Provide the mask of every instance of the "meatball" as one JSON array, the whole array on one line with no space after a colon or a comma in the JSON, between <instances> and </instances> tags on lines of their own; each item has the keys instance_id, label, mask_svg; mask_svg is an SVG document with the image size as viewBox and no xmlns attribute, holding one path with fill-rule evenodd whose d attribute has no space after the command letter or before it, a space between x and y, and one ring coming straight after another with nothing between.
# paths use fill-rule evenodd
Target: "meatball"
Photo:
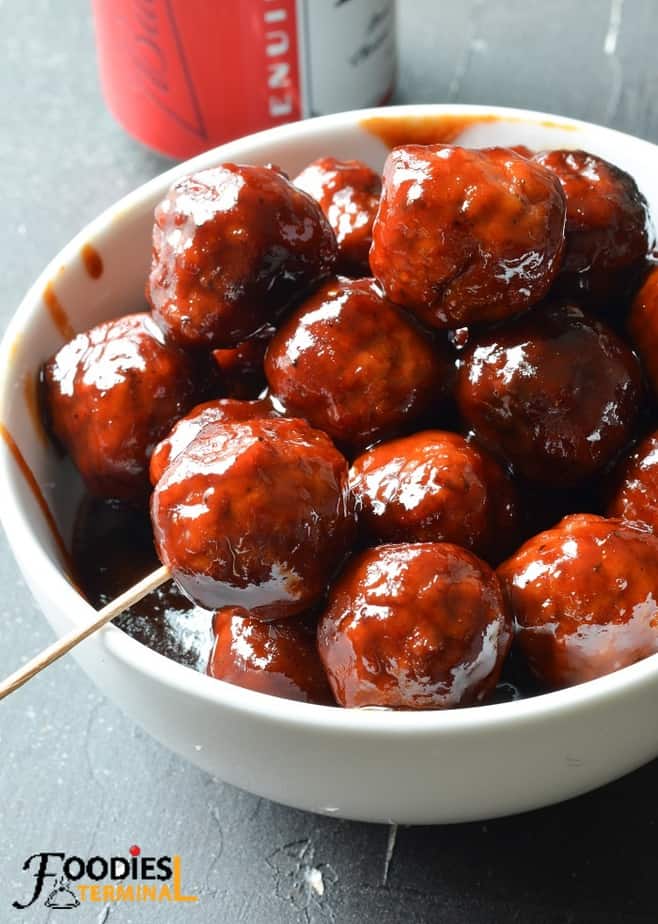
<instances>
[{"instance_id":1,"label":"meatball","mask_svg":"<svg viewBox=\"0 0 658 924\"><path fill-rule=\"evenodd\" d=\"M518 514L515 491L512 483L498 463L475 444L454 433L435 430L422 432L378 445L356 459L350 471L350 485L357 507L360 524L368 539L374 542L449 542L466 547L488 559L499 561L511 551L517 533Z\"/></svg>"},{"instance_id":2,"label":"meatball","mask_svg":"<svg viewBox=\"0 0 658 924\"><path fill-rule=\"evenodd\" d=\"M212 355L220 374L224 394L228 397L243 400L250 400L259 397L266 387L266 383L263 366L264 358L268 345L275 331L274 327L268 324L255 334L253 338L243 341L233 348L214 350Z\"/></svg>"},{"instance_id":3,"label":"meatball","mask_svg":"<svg viewBox=\"0 0 658 924\"><path fill-rule=\"evenodd\" d=\"M630 440L641 396L641 373L633 352L607 326L583 313L579 308L567 304L540 308L474 340L462 354L456 392L460 413L483 445L512 464L525 478L566 486L590 475L613 459Z\"/></svg>"},{"instance_id":4,"label":"meatball","mask_svg":"<svg viewBox=\"0 0 658 924\"><path fill-rule=\"evenodd\" d=\"M499 568L498 573L508 598L515 623L516 641L538 679L548 687L559 688L593 679L633 663L658 651L658 604L655 599L658 568L658 539L649 532L621 521L588 514L577 514L566 518L553 528L532 538Z\"/></svg>"},{"instance_id":5,"label":"meatball","mask_svg":"<svg viewBox=\"0 0 658 924\"><path fill-rule=\"evenodd\" d=\"M350 549L356 523L349 491L347 463L325 434L311 429L305 421L284 419L254 419L236 423L208 423L180 454L173 458L156 484L151 501L151 515L157 554L184 591L207 610L234 605L250 610L255 617L268 620L288 617L309 608L321 597L329 580Z\"/></svg>"},{"instance_id":6,"label":"meatball","mask_svg":"<svg viewBox=\"0 0 658 924\"><path fill-rule=\"evenodd\" d=\"M529 159L533 157L535 152L527 146L522 144L515 145L509 146L510 150L525 158Z\"/></svg>"},{"instance_id":7,"label":"meatball","mask_svg":"<svg viewBox=\"0 0 658 924\"><path fill-rule=\"evenodd\" d=\"M557 176L566 195L567 215L564 259L556 284L556 293L583 302L598 304L607 302L622 292L628 280L628 272L642 262L648 251L648 212L647 203L630 175L607 161L581 150L553 150L537 154L534 159Z\"/></svg>"},{"instance_id":8,"label":"meatball","mask_svg":"<svg viewBox=\"0 0 658 924\"><path fill-rule=\"evenodd\" d=\"M607 507L607 515L627 521L644 524L658 535L658 430L644 440L624 462L617 474L615 489Z\"/></svg>"},{"instance_id":9,"label":"meatball","mask_svg":"<svg viewBox=\"0 0 658 924\"><path fill-rule=\"evenodd\" d=\"M498 579L488 565L466 550L446 543L384 545L361 553L351 561L333 589L318 626L318 649L338 704L349 707L374 706L415 709L448 708L482 701L496 684L511 641L511 627Z\"/></svg>"},{"instance_id":10,"label":"meatball","mask_svg":"<svg viewBox=\"0 0 658 924\"><path fill-rule=\"evenodd\" d=\"M372 238L372 225L378 207L382 184L380 175L363 162L357 160L341 161L331 157L323 157L309 164L293 182L319 202L333 229L337 240L338 250L337 272L352 276L366 276L370 273L368 259Z\"/></svg>"},{"instance_id":11,"label":"meatball","mask_svg":"<svg viewBox=\"0 0 658 924\"><path fill-rule=\"evenodd\" d=\"M458 328L476 323L497 321L523 311L546 295L560 265L564 243L565 199L558 179L540 165L506 148L473 150L445 145L409 145L393 149L386 162L382 197L374 224L370 266L389 298L413 311L428 325L440 328Z\"/></svg>"},{"instance_id":12,"label":"meatball","mask_svg":"<svg viewBox=\"0 0 658 924\"><path fill-rule=\"evenodd\" d=\"M634 299L632 304L628 321L628 327L630 335L643 363L643 366L655 397L658 397L658 265L652 267Z\"/></svg>"},{"instance_id":13,"label":"meatball","mask_svg":"<svg viewBox=\"0 0 658 924\"><path fill-rule=\"evenodd\" d=\"M335 705L317 650L314 632L298 622L266 623L237 607L227 607L217 612L213 618L214 644L208 666L208 674L213 677L255 691L293 700L329 705Z\"/></svg>"},{"instance_id":14,"label":"meatball","mask_svg":"<svg viewBox=\"0 0 658 924\"><path fill-rule=\"evenodd\" d=\"M325 431L348 450L359 450L379 439L396 434L442 400L452 374L445 344L435 344L403 311L386 300L372 279L352 280L337 278L326 283L288 318L272 340L265 361L265 372L272 395L292 415L306 418L312 425Z\"/></svg>"},{"instance_id":15,"label":"meatball","mask_svg":"<svg viewBox=\"0 0 658 924\"><path fill-rule=\"evenodd\" d=\"M232 423L255 419L276 417L280 416L268 398L248 401L232 399L217 399L197 405L185 416L179 419L169 433L155 448L151 456L149 470L151 484L155 485L170 462L180 454L208 423Z\"/></svg>"},{"instance_id":16,"label":"meatball","mask_svg":"<svg viewBox=\"0 0 658 924\"><path fill-rule=\"evenodd\" d=\"M336 259L336 238L318 203L273 168L228 164L180 179L156 208L151 271L146 291L157 321L171 337L186 347L231 348L279 316L289 304L331 271Z\"/></svg>"},{"instance_id":17,"label":"meatball","mask_svg":"<svg viewBox=\"0 0 658 924\"><path fill-rule=\"evenodd\" d=\"M177 347L167 343L160 329L146 312L103 323L77 336L58 351L42 368L42 388L44 408L49 427L56 438L69 453L91 493L97 496L137 502L146 500L149 488L148 465L153 448L172 426L201 396L193 366L187 356Z\"/></svg>"}]
</instances>

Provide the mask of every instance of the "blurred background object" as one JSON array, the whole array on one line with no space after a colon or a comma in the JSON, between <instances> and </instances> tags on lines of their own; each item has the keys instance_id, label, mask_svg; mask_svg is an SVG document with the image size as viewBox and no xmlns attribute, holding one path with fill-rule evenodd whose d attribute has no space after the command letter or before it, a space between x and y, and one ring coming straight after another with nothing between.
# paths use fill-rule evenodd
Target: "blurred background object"
<instances>
[{"instance_id":1,"label":"blurred background object","mask_svg":"<svg viewBox=\"0 0 658 924\"><path fill-rule=\"evenodd\" d=\"M150 148L175 158L186 158L237 137L305 117L377 105L389 98L393 89L396 58L395 25L395 0L208 0L93 0L99 67L105 99L112 113L128 132Z\"/></svg>"}]
</instances>

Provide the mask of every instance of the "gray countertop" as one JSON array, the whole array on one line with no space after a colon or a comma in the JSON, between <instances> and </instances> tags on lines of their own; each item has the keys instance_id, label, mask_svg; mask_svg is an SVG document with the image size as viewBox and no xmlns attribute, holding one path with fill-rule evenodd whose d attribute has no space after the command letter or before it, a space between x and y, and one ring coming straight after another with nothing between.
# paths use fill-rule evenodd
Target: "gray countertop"
<instances>
[{"instance_id":1,"label":"gray countertop","mask_svg":"<svg viewBox=\"0 0 658 924\"><path fill-rule=\"evenodd\" d=\"M0 922L183 922L358 922L440 921L444 924L655 921L655 872L658 859L658 762L604 789L551 809L485 824L397 829L323 818L281 807L222 784L164 750L101 696L72 659L67 657L1 705L0 719ZM545 110L602 122L658 142L657 64L658 6L653 0L498 0L399 0L400 77L395 101L457 101L493 103ZM84 0L0 0L2 215L0 241L5 256L0 284L0 329L4 327L28 285L47 262L82 225L119 196L162 170L167 162L139 147L110 119L99 94L88 5ZM120 853L135 841L156 853L181 853L185 866L185 885L201 896L196 906L89 905L70 911L49 911L41 903L21 913L10 906L27 888L22 862L36 851L59 850L84 856ZM51 633L21 579L5 541L0 536L0 676L8 673L51 639ZM310 888L304 873L313 867L323 871L324 896Z\"/></svg>"}]
</instances>

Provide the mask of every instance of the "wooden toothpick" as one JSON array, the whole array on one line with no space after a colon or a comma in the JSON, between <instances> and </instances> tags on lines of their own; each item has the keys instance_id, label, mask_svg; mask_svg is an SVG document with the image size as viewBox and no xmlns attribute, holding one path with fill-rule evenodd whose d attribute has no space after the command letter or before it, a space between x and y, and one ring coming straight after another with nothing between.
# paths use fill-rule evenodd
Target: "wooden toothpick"
<instances>
[{"instance_id":1,"label":"wooden toothpick","mask_svg":"<svg viewBox=\"0 0 658 924\"><path fill-rule=\"evenodd\" d=\"M45 649L0 683L0 700L19 688L33 677L121 613L166 582L171 576L168 567L161 566L94 614L93 618L85 625L75 628Z\"/></svg>"}]
</instances>

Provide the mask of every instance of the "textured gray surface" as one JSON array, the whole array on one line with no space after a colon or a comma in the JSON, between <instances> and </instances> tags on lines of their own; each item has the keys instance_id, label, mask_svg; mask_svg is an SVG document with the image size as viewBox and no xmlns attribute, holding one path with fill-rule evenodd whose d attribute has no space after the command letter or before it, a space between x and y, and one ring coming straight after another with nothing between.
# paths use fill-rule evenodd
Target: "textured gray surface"
<instances>
[{"instance_id":1,"label":"textured gray surface","mask_svg":"<svg viewBox=\"0 0 658 924\"><path fill-rule=\"evenodd\" d=\"M220 783L166 752L100 696L71 659L64 660L0 706L0 922L185 922L401 922L582 922L655 921L658 763L600 791L559 807L508 820L459 827L400 829L394 843L390 829L316 817L268 803ZM547 110L602 122L658 141L655 41L658 30L658 5L652 0L543 0L472 1L400 0L400 78L396 101L462 101L506 104ZM160 171L165 163L128 139L106 113L99 94L86 0L0 0L0 161L2 172L0 327L5 324L30 281L81 225L126 191ZM20 866L29 853L51 849L87 855L123 852L136 841L149 853L181 853L186 886L201 896L197 906L89 905L75 911L13 910L10 902L24 895L27 883ZM0 540L0 674L4 675L50 639L50 631L27 593L2 536ZM326 888L322 899L309 886L305 872L320 868Z\"/></svg>"}]
</instances>

